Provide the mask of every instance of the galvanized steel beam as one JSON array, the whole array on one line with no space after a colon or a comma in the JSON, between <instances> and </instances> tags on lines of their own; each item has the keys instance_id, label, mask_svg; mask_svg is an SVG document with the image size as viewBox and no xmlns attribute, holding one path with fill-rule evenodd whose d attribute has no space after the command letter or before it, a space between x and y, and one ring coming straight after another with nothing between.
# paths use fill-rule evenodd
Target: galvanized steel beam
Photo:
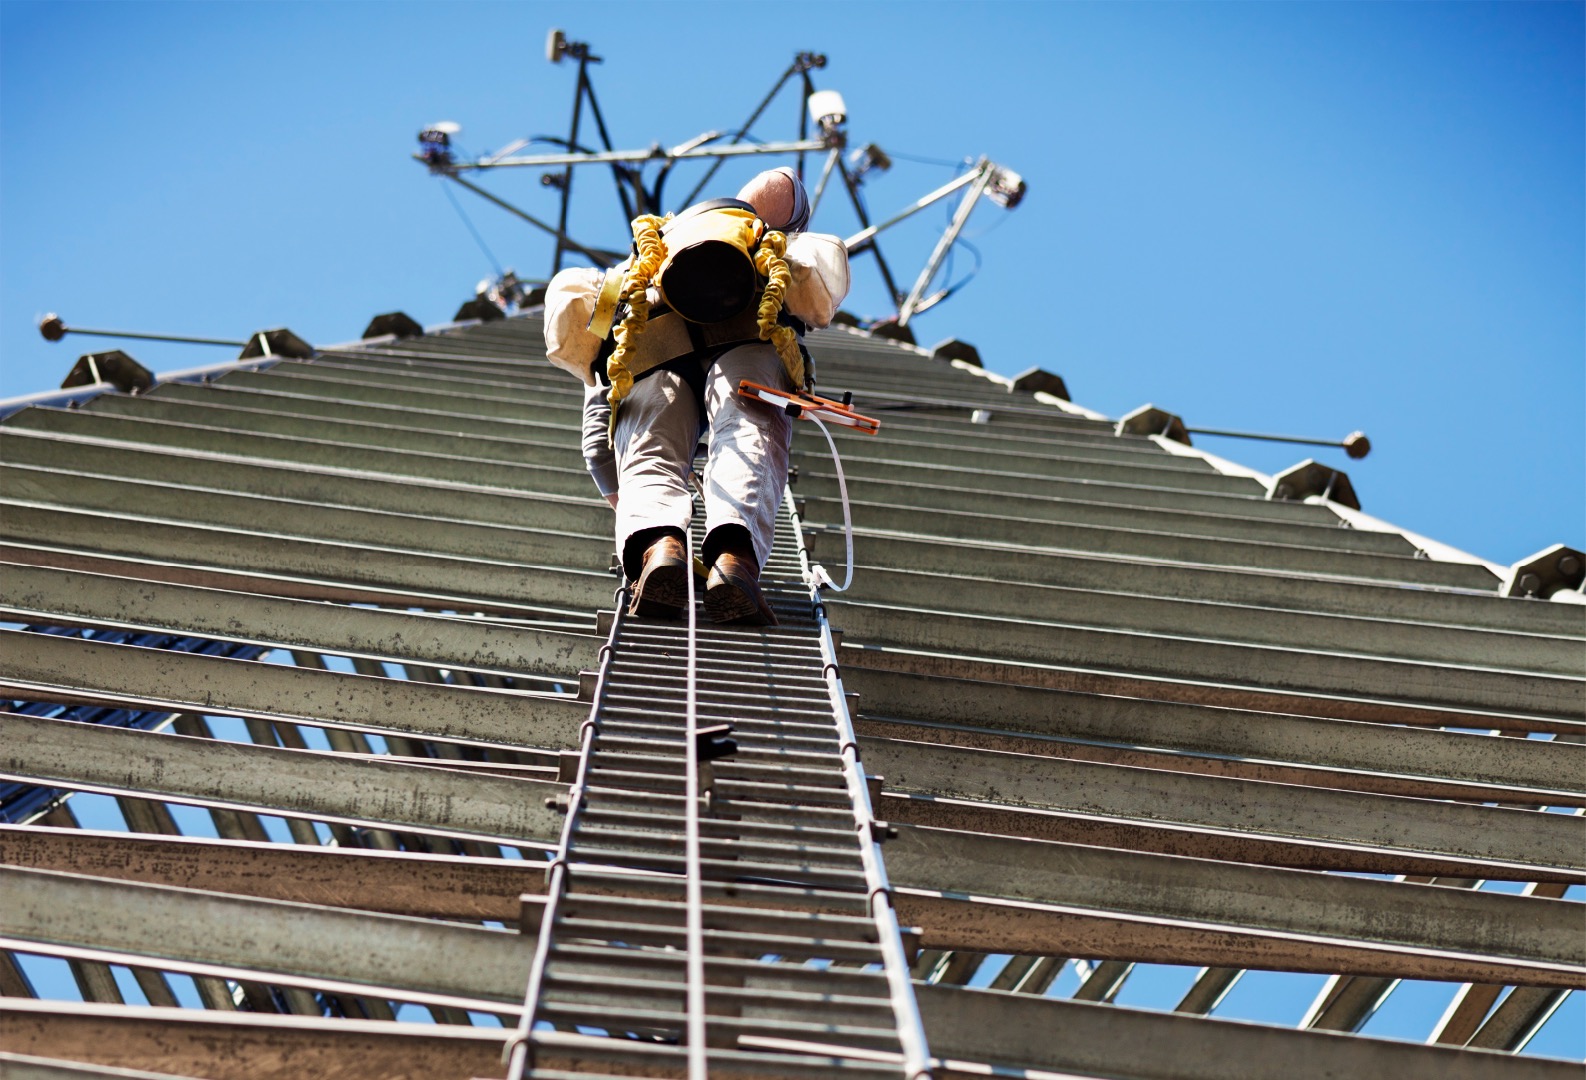
<instances>
[{"instance_id":1,"label":"galvanized steel beam","mask_svg":"<svg viewBox=\"0 0 1586 1080\"><path fill-rule=\"evenodd\" d=\"M242 972L290 980L301 985L350 984L467 998L516 999L531 959L533 935L446 922L153 885L51 871L0 867L0 883L9 901L0 911L0 933L14 949L23 941L47 954L53 945L125 955L147 961L203 966L221 977L238 978Z\"/></svg>"},{"instance_id":2,"label":"galvanized steel beam","mask_svg":"<svg viewBox=\"0 0 1586 1080\"><path fill-rule=\"evenodd\" d=\"M0 1042L18 1052L91 1061L100 1065L189 1074L215 1080L299 1080L306 1075L329 1080L358 1080L373 1075L399 1080L461 1080L498 1074L505 1033L498 1029L248 1013L217 1013L198 1010L8 1000L0 1015Z\"/></svg>"},{"instance_id":3,"label":"galvanized steel beam","mask_svg":"<svg viewBox=\"0 0 1586 1080\"><path fill-rule=\"evenodd\" d=\"M494 474L481 463L582 468L578 444L566 429L516 429L511 437L493 432L428 430L394 423L394 419L339 419L228 403L230 398L218 390L202 399L185 400L158 393L131 398L105 397L86 410L26 410L7 420L7 428L114 439L217 453L242 453L265 459L307 459L333 466L447 479L455 474L473 483L489 481L505 488L522 485L488 478L542 476L508 468Z\"/></svg>"},{"instance_id":4,"label":"galvanized steel beam","mask_svg":"<svg viewBox=\"0 0 1586 1080\"><path fill-rule=\"evenodd\" d=\"M1206 601L1191 598L1000 581L980 574L932 574L866 566L843 597L845 601L951 611L956 614L1060 623L1391 658L1573 675L1586 671L1581 659L1586 641L1573 637L1409 623L1385 618L1318 613L1261 605Z\"/></svg>"},{"instance_id":5,"label":"galvanized steel beam","mask_svg":"<svg viewBox=\"0 0 1586 1080\"><path fill-rule=\"evenodd\" d=\"M950 1063L937 1077L984 1076L984 1070L953 1067L954 1061L991 1063L1014 1069L1044 1070L1131 1080L1253 1080L1271 1077L1276 1069L1294 1080L1321 1080L1347 1076L1391 1076L1398 1080L1561 1080L1578 1074L1578 1064L1438 1048L1374 1038L1342 1038L1327 1034L989 991L917 985L916 990L934 1053Z\"/></svg>"},{"instance_id":6,"label":"galvanized steel beam","mask_svg":"<svg viewBox=\"0 0 1586 1080\"><path fill-rule=\"evenodd\" d=\"M945 575L966 573L997 581L1095 590L1101 592L1178 598L1314 612L1586 638L1586 609L1571 605L1518 602L1497 596L1491 588L1479 593L1400 588L1384 582L1335 580L1240 567L1195 566L1123 559L1101 552L1069 552L988 541L982 543L875 530L855 535L855 563L862 568ZM805 525L807 545L813 537L812 554L832 562L845 556L842 533L827 526Z\"/></svg>"},{"instance_id":7,"label":"galvanized steel beam","mask_svg":"<svg viewBox=\"0 0 1586 1080\"><path fill-rule=\"evenodd\" d=\"M851 446L850 452L843 456L843 469L856 490L884 478L901 484L968 494L976 483L985 484L984 490L1000 493L1050 497L1065 489L1052 490L1055 482L1091 482L1255 498L1265 496L1261 484L1247 477L1225 475L1203 467L1188 467L1165 455L1155 459L1140 458L1126 463L1083 456L1084 452L1051 456L1039 472L987 471L963 464L936 464L893 458L871 458L865 452L868 442Z\"/></svg>"},{"instance_id":8,"label":"galvanized steel beam","mask_svg":"<svg viewBox=\"0 0 1586 1080\"><path fill-rule=\"evenodd\" d=\"M139 517L250 531L258 535L404 549L459 557L542 564L577 569L596 563L611 545L609 538L519 527L505 527L403 513L368 510L290 499L232 493L165 483L121 480L53 469L0 465L0 482L7 499L122 516L129 507L137 507Z\"/></svg>"},{"instance_id":9,"label":"galvanized steel beam","mask_svg":"<svg viewBox=\"0 0 1586 1080\"><path fill-rule=\"evenodd\" d=\"M61 703L114 701L160 711L190 711L388 732L441 739L493 743L505 746L574 747L578 725L588 710L574 695L552 695L400 680L16 631L0 630L0 686L13 695Z\"/></svg>"},{"instance_id":10,"label":"galvanized steel beam","mask_svg":"<svg viewBox=\"0 0 1586 1080\"><path fill-rule=\"evenodd\" d=\"M145 795L251 811L261 810L360 825L398 826L533 845L553 843L560 832L561 817L543 803L565 792L565 785L404 764L356 755L341 755L237 744L0 713L0 773L25 780L45 781L57 786L122 794Z\"/></svg>"},{"instance_id":11,"label":"galvanized steel beam","mask_svg":"<svg viewBox=\"0 0 1586 1080\"><path fill-rule=\"evenodd\" d=\"M1076 665L1170 678L1213 680L1270 689L1366 698L1437 707L1464 707L1554 717L1586 729L1586 679L1561 675L1397 660L1337 652L1326 653L1295 646L1274 646L1021 620L833 599L826 601L848 642L925 651L938 654L992 657L1043 666Z\"/></svg>"},{"instance_id":12,"label":"galvanized steel beam","mask_svg":"<svg viewBox=\"0 0 1586 1080\"><path fill-rule=\"evenodd\" d=\"M1055 809L1125 819L1162 822L1485 861L1518 863L1586 875L1586 818L1428 799L1415 799L1284 785L895 740L864 739L861 746L868 766L886 777L889 790L937 797Z\"/></svg>"},{"instance_id":13,"label":"galvanized steel beam","mask_svg":"<svg viewBox=\"0 0 1586 1080\"><path fill-rule=\"evenodd\" d=\"M1491 588L1492 573L1482 566L1366 552L1324 550L1299 543L1279 543L1172 533L1150 528L1149 516L1143 514L1136 528L1093 526L1015 516L1021 508L1009 495L986 495L984 507L958 509L953 499L922 491L916 502L872 502L865 499L866 488L856 485L849 490L856 558L867 565L908 566L875 549L890 547L894 538L924 540L983 548L958 570L998 565L1007 553L1093 553L1118 558L1146 559L1204 567L1224 567L1363 582L1376 581L1471 589ZM832 531L841 536L842 510L837 500L802 496L801 514L817 532Z\"/></svg>"},{"instance_id":14,"label":"galvanized steel beam","mask_svg":"<svg viewBox=\"0 0 1586 1080\"><path fill-rule=\"evenodd\" d=\"M860 451L866 461L900 461L920 465L950 465L990 474L1005 472L1050 475L1052 457L1063 454L1116 464L1155 466L1189 472L1211 473L1211 467L1200 459L1171 456L1150 440L1122 439L1107 435L1080 435L1058 431L1037 439L1019 439L978 434L951 441L925 437L895 423L895 417L878 414L883 426L877 436L862 441L847 439L841 447ZM795 427L794 451L817 462L830 454L825 442L817 432ZM1288 515L1295 522L1313 517L1324 520L1319 514ZM1336 525L1338 518L1328 512L1325 517ZM864 413L862 400L853 407Z\"/></svg>"},{"instance_id":15,"label":"galvanized steel beam","mask_svg":"<svg viewBox=\"0 0 1586 1080\"><path fill-rule=\"evenodd\" d=\"M335 377L327 372L313 371L314 365L302 365L286 372L277 368L262 372L237 371L216 380L219 386L272 390L295 396L316 397L367 404L383 404L499 419L537 419L543 422L558 413L576 416L581 406L581 394L569 395L564 406L513 399L493 393L468 393L444 390L417 390L381 385L375 381Z\"/></svg>"},{"instance_id":16,"label":"galvanized steel beam","mask_svg":"<svg viewBox=\"0 0 1586 1080\"><path fill-rule=\"evenodd\" d=\"M415 404L398 405L344 401L335 398L311 397L268 388L220 383L206 387L167 382L151 392L151 399L199 404L214 403L230 408L261 409L301 416L411 427L420 431L454 435L460 430L510 440L566 437L570 430L570 417L560 414L546 420L479 417Z\"/></svg>"},{"instance_id":17,"label":"galvanized steel beam","mask_svg":"<svg viewBox=\"0 0 1586 1080\"><path fill-rule=\"evenodd\" d=\"M1579 733L1583 726L1581 720L1509 709L1487 710L1467 706L1441 707L1409 702L1311 692L1285 691L1199 678L1175 678L1115 670L1024 663L890 647L844 644L841 651L844 671L861 667L904 675L918 675L1024 687L1182 702L1196 705L1380 723L1529 732Z\"/></svg>"},{"instance_id":18,"label":"galvanized steel beam","mask_svg":"<svg viewBox=\"0 0 1586 1080\"><path fill-rule=\"evenodd\" d=\"M92 553L244 571L272 572L291 565L300 577L357 586L417 590L428 594L473 596L487 600L556 607L582 615L610 601L609 544L566 543L554 566L539 566L514 560L461 557L381 544L307 539L242 527L226 528L185 521L157 519L0 499L0 538L24 544L55 546L68 537L73 548ZM384 534L383 540L404 535L399 532Z\"/></svg>"},{"instance_id":19,"label":"galvanized steel beam","mask_svg":"<svg viewBox=\"0 0 1586 1080\"><path fill-rule=\"evenodd\" d=\"M1150 749L1135 744L1117 745L1050 737L1023 736L982 728L923 726L914 723L865 720L860 733L873 738L1055 758L1178 773L1424 799L1449 799L1466 802L1493 802L1522 808L1586 806L1586 793L1578 790L1494 786L1407 773L1396 762L1381 770L1340 769L1311 764ZM1576 783L1574 776L1564 782Z\"/></svg>"},{"instance_id":20,"label":"galvanized steel beam","mask_svg":"<svg viewBox=\"0 0 1586 1080\"><path fill-rule=\"evenodd\" d=\"M1065 535L1061 527L1083 527L1232 541L1283 545L1390 556L1412 556L1414 549L1399 534L1343 528L1334 523L1276 520L1244 514L1242 506L1226 506L1217 511L1156 506L1147 509L1111 501L1074 497L1021 497L969 489L946 490L924 485L913 489L883 480L866 480L862 485L851 477L850 508L865 507L865 513L855 518L856 523L880 529L927 534L941 531L941 524L932 525L930 515L940 509L951 512L945 523L961 524L966 533L975 526L955 514L970 518L988 513L1010 525L1005 541L1019 541L1035 546L1065 546L1049 537ZM841 522L840 491L834 475L822 474L819 460L800 462L796 491L810 509L809 516L832 522ZM1065 534L1075 538L1074 546L1085 546L1090 533L1070 530Z\"/></svg>"},{"instance_id":21,"label":"galvanized steel beam","mask_svg":"<svg viewBox=\"0 0 1586 1080\"><path fill-rule=\"evenodd\" d=\"M860 733L1030 752L1035 739L1067 739L1083 745L1110 743L1132 748L1162 748L1253 762L1296 763L1319 769L1345 769L1540 792L1581 792L1586 785L1586 745L1523 739L1218 708L1193 704L907 674L850 666L844 669L845 687L859 695Z\"/></svg>"},{"instance_id":22,"label":"galvanized steel beam","mask_svg":"<svg viewBox=\"0 0 1586 1080\"><path fill-rule=\"evenodd\" d=\"M348 908L435 919L518 922L521 894L542 893L546 885L542 862L333 847L214 840L27 826L0 826L0 865L24 869L49 870L333 908Z\"/></svg>"},{"instance_id":23,"label":"galvanized steel beam","mask_svg":"<svg viewBox=\"0 0 1586 1080\"><path fill-rule=\"evenodd\" d=\"M591 667L600 640L593 636L367 607L338 605L0 562L0 614L21 622L85 624L172 631L221 640L433 664L440 667L491 671L506 674L564 675L575 678L578 671Z\"/></svg>"},{"instance_id":24,"label":"galvanized steel beam","mask_svg":"<svg viewBox=\"0 0 1586 1080\"><path fill-rule=\"evenodd\" d=\"M887 848L888 868L897 889L900 917L924 928L924 947L1082 956L1104 959L1559 987L1586 987L1586 944L1579 933L1580 903L1178 858L898 825L899 836ZM966 905L952 898L966 894L1006 903Z\"/></svg>"},{"instance_id":25,"label":"galvanized steel beam","mask_svg":"<svg viewBox=\"0 0 1586 1080\"><path fill-rule=\"evenodd\" d=\"M0 429L0 454L8 464L50 469L65 459L76 473L303 502L455 521L594 535L607 531L611 510L597 498L582 466L548 483L523 468L502 467L492 476L490 463L448 458L453 475L429 478L393 460L363 461L352 467L303 455L306 460L252 456L242 461L246 450L271 449L235 445L218 452L146 445L75 435L70 437ZM277 440L303 450L302 441Z\"/></svg>"}]
</instances>

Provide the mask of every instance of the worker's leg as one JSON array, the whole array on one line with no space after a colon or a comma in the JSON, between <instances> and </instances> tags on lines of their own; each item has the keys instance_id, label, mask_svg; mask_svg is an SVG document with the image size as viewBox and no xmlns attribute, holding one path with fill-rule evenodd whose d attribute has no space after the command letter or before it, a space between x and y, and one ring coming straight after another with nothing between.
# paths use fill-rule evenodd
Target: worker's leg
<instances>
[{"instance_id":1,"label":"worker's leg","mask_svg":"<svg viewBox=\"0 0 1586 1080\"><path fill-rule=\"evenodd\" d=\"M707 534L702 555L706 564L722 572L712 575L713 588L707 593L707 611L721 622L759 612L761 622L774 622L757 589L758 574L770 553L780 503L786 486L792 422L788 414L765 403L745 400L737 391L740 380L747 379L772 387L792 388L775 348L765 343L736 348L719 358L708 374L705 398L710 434L710 452L703 479Z\"/></svg>"},{"instance_id":2,"label":"worker's leg","mask_svg":"<svg viewBox=\"0 0 1586 1080\"><path fill-rule=\"evenodd\" d=\"M687 589L681 542L692 516L692 499L685 480L699 433L698 406L692 390L673 372L659 371L639 381L619 407L615 442L618 476L618 504L616 512L616 543L629 580L640 580L642 592L650 592L648 610L635 603L641 614L666 615L663 607L680 609ZM656 548L651 563L659 559L665 573L652 583L656 568L646 575L646 555Z\"/></svg>"}]
</instances>

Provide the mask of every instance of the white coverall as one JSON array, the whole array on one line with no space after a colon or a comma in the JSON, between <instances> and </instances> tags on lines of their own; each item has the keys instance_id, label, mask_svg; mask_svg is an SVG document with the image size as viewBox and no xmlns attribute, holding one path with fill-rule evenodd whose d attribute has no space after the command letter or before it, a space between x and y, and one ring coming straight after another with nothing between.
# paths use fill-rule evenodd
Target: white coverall
<instances>
[{"instance_id":1,"label":"white coverall","mask_svg":"<svg viewBox=\"0 0 1586 1080\"><path fill-rule=\"evenodd\" d=\"M590 472L603 495L619 494L614 537L630 576L637 575L640 552L627 551L629 537L661 526L687 530L694 505L686 480L702 429L710 444L703 480L707 535L724 524L742 525L751 537L759 564L763 566L770 552L776 516L786 483L792 419L767 403L746 401L736 391L743 378L776 388L793 389L775 347L765 342L739 346L717 356L705 374L704 416L693 391L676 372L661 368L639 377L620 407L614 441L608 448L607 387L594 379L590 366L599 343L585 328L600 279L599 271L563 271L552 282L546 297L546 336L550 361L582 377L586 387L581 446ZM810 326L827 327L848 288L847 254L838 238L805 233L789 239L787 259L792 275L785 308Z\"/></svg>"},{"instance_id":2,"label":"white coverall","mask_svg":"<svg viewBox=\"0 0 1586 1080\"><path fill-rule=\"evenodd\" d=\"M760 566L769 558L776 516L787 480L792 421L785 412L767 404L744 400L736 389L743 378L774 388L793 389L782 362L769 343L738 346L719 356L706 373L704 417L691 387L674 371L658 370L638 380L620 408L612 452L606 446L609 410L605 403L605 385L587 389L583 429L584 457L603 495L620 491L615 527L618 549L627 559L626 539L643 530L667 525L687 531L694 510L686 476L703 426L709 449L702 478L707 535L723 524L739 524L749 532Z\"/></svg>"}]
</instances>

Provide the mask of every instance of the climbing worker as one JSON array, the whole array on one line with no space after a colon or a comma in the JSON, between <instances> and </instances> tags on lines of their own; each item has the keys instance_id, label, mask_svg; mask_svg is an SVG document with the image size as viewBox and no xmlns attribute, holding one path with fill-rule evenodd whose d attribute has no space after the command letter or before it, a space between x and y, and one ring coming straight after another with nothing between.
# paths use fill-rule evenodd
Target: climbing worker
<instances>
[{"instance_id":1,"label":"climbing worker","mask_svg":"<svg viewBox=\"0 0 1586 1080\"><path fill-rule=\"evenodd\" d=\"M847 254L839 238L804 232L811 211L803 185L791 168L759 173L732 199L702 203L666 220L650 217L634 221L635 254L614 270L564 269L547 287L545 334L550 361L579 376L586 385L582 446L591 475L616 512L616 542L623 567L632 585L631 612L645 617L678 618L684 614L690 570L684 541L694 508L688 481L698 440L708 435L708 454L701 479L707 527L700 559L709 570L704 599L705 614L715 622L776 625L757 582L770 550L787 473L792 421L784 411L739 396L740 380L796 390L811 384L813 372L801 339L805 328L828 326L848 288Z\"/></svg>"}]
</instances>

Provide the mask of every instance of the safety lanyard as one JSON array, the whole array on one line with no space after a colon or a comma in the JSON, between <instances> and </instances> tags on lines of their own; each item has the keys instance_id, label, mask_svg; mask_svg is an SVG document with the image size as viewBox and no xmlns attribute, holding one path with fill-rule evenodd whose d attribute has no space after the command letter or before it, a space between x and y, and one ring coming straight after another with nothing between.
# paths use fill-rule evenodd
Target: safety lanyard
<instances>
[{"instance_id":1,"label":"safety lanyard","mask_svg":"<svg viewBox=\"0 0 1586 1080\"><path fill-rule=\"evenodd\" d=\"M739 393L745 397L777 406L795 418L812 420L825 436L830 450L838 481L843 513L846 554L846 570L842 585L838 586L821 564L813 565L811 571L814 583L840 593L846 591L852 583L854 565L851 514L843 468L834 440L822 417L854 430L873 435L879 430L879 421L853 411L850 407L851 395L846 395L841 403L808 393L776 389L744 379L739 385Z\"/></svg>"}]
</instances>

